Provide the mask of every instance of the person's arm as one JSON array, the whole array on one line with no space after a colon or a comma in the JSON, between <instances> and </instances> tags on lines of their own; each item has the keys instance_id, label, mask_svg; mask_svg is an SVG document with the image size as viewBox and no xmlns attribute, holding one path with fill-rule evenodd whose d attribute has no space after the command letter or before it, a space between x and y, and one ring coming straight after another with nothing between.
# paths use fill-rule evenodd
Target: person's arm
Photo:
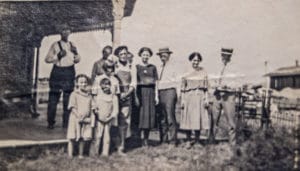
<instances>
[{"instance_id":1,"label":"person's arm","mask_svg":"<svg viewBox=\"0 0 300 171\"><path fill-rule=\"evenodd\" d=\"M81 56L80 56L76 47L73 42L70 42L70 46L71 50L70 48L71 51L74 55L74 62L75 64L80 62Z\"/></svg>"},{"instance_id":2,"label":"person's arm","mask_svg":"<svg viewBox=\"0 0 300 171\"><path fill-rule=\"evenodd\" d=\"M210 102L209 95L209 84L208 79L208 75L205 71L204 80L204 84L206 89L205 94L205 104L207 108Z\"/></svg>"},{"instance_id":3,"label":"person's arm","mask_svg":"<svg viewBox=\"0 0 300 171\"><path fill-rule=\"evenodd\" d=\"M113 95L113 102L112 100L113 104L113 110L111 116L111 117L116 118L118 116L119 112L119 101L117 95Z\"/></svg>"},{"instance_id":4,"label":"person's arm","mask_svg":"<svg viewBox=\"0 0 300 171\"><path fill-rule=\"evenodd\" d=\"M181 81L180 96L179 94L181 105L181 109L184 109L185 105L185 92L184 92L186 88L186 79L183 77Z\"/></svg>"},{"instance_id":5,"label":"person's arm","mask_svg":"<svg viewBox=\"0 0 300 171\"><path fill-rule=\"evenodd\" d=\"M58 53L56 49L57 43L58 42L56 42L52 44L46 56L45 61L47 63L52 63L54 64L58 62L59 61L57 56L57 52Z\"/></svg>"},{"instance_id":6,"label":"person's arm","mask_svg":"<svg viewBox=\"0 0 300 171\"><path fill-rule=\"evenodd\" d=\"M90 123L92 128L96 126L96 117L94 113L93 112L92 110L91 113L91 123Z\"/></svg>"},{"instance_id":7,"label":"person's arm","mask_svg":"<svg viewBox=\"0 0 300 171\"><path fill-rule=\"evenodd\" d=\"M181 92L181 81L182 77L177 75L175 72L176 71L173 71L172 84L173 84L175 89L176 89L177 96L180 96Z\"/></svg>"},{"instance_id":8,"label":"person's arm","mask_svg":"<svg viewBox=\"0 0 300 171\"><path fill-rule=\"evenodd\" d=\"M137 85L137 71L136 67L132 67L131 70L131 81L130 88L129 88L127 96L129 95L136 89Z\"/></svg>"},{"instance_id":9,"label":"person's arm","mask_svg":"<svg viewBox=\"0 0 300 171\"><path fill-rule=\"evenodd\" d=\"M154 73L155 87L155 101L156 105L159 104L159 100L158 87L158 74L157 69L154 65Z\"/></svg>"},{"instance_id":10,"label":"person's arm","mask_svg":"<svg viewBox=\"0 0 300 171\"><path fill-rule=\"evenodd\" d=\"M71 113L75 115L77 119L81 119L80 116L77 111L77 108L73 107L71 109Z\"/></svg>"},{"instance_id":11,"label":"person's arm","mask_svg":"<svg viewBox=\"0 0 300 171\"><path fill-rule=\"evenodd\" d=\"M78 120L83 119L79 116L81 115L78 113L77 107L78 109L78 104L76 98L76 94L73 92L72 92L69 98L69 101L68 108L71 112L71 114L75 115Z\"/></svg>"},{"instance_id":12,"label":"person's arm","mask_svg":"<svg viewBox=\"0 0 300 171\"><path fill-rule=\"evenodd\" d=\"M97 73L97 62L95 62L92 69L91 77L92 83L94 83Z\"/></svg>"}]
</instances>

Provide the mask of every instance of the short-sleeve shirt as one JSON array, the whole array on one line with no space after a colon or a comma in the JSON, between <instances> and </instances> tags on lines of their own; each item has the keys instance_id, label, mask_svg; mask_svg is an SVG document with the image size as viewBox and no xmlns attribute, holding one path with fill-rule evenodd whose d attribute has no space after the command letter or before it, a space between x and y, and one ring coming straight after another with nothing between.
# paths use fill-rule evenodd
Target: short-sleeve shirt
<instances>
[{"instance_id":1,"label":"short-sleeve shirt","mask_svg":"<svg viewBox=\"0 0 300 171\"><path fill-rule=\"evenodd\" d=\"M137 72L137 81L138 85L154 85L158 79L158 77L157 70L155 66L151 64L145 66L143 65L138 64L137 66L136 64Z\"/></svg>"}]
</instances>

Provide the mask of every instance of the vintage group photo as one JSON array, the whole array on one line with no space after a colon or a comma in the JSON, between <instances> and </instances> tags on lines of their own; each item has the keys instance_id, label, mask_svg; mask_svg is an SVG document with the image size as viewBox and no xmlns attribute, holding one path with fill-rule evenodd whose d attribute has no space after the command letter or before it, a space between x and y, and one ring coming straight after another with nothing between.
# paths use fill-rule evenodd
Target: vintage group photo
<instances>
[{"instance_id":1,"label":"vintage group photo","mask_svg":"<svg viewBox=\"0 0 300 171\"><path fill-rule=\"evenodd\" d=\"M269 0L240 1L236 0L216 1L194 0L185 1L175 0L93 0L57 1L47 0L13 1L0 1L0 166L0 170L72 171L77 170L216 170L235 171L300 170L300 67L299 62L300 46L300 1L294 0L281 1Z\"/></svg>"}]
</instances>

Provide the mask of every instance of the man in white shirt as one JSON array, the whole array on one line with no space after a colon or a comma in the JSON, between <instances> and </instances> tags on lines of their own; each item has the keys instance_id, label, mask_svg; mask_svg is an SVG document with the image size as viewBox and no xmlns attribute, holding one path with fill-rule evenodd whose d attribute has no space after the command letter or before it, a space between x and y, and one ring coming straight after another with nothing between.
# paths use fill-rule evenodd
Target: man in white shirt
<instances>
[{"instance_id":1,"label":"man in white shirt","mask_svg":"<svg viewBox=\"0 0 300 171\"><path fill-rule=\"evenodd\" d=\"M62 91L63 93L63 128L67 128L69 116L69 110L67 109L69 100L70 93L73 92L75 75L76 75L74 65L80 61L80 55L79 55L76 47L73 43L68 40L69 35L71 34L71 30L67 25L63 25L59 30L61 35L61 40L52 44L46 57L45 60L46 63L53 64L53 67L50 75L49 86L50 87L48 105L47 115L48 125L48 129L52 129L54 128L57 105Z\"/></svg>"},{"instance_id":2,"label":"man in white shirt","mask_svg":"<svg viewBox=\"0 0 300 171\"><path fill-rule=\"evenodd\" d=\"M177 83L175 70L170 64L169 60L172 53L169 49L170 48L161 48L157 54L160 58L162 62L162 64L158 69L159 79L158 83L159 103L159 114L160 139L161 143L167 143L174 144L176 147L177 141L177 124L175 114L175 110L177 99Z\"/></svg>"}]
</instances>

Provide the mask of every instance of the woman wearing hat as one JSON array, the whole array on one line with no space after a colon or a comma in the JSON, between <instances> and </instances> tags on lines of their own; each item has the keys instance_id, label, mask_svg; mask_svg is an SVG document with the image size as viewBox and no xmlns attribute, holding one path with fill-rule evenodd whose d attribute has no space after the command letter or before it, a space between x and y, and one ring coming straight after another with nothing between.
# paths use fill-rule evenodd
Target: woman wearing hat
<instances>
[{"instance_id":1,"label":"woman wearing hat","mask_svg":"<svg viewBox=\"0 0 300 171\"><path fill-rule=\"evenodd\" d=\"M153 53L151 49L147 47L144 47L140 49L138 54L141 58L141 64L136 65L137 71L137 95L140 103L139 118L139 127L143 133L143 139L144 137L143 144L144 146L148 146L149 130L155 127L156 117L155 104L159 103L158 102L158 94L156 86L156 82L158 79L157 69L156 69L155 65L149 63L149 60Z\"/></svg>"},{"instance_id":2,"label":"woman wearing hat","mask_svg":"<svg viewBox=\"0 0 300 171\"><path fill-rule=\"evenodd\" d=\"M187 138L187 148L190 148L192 144L191 141L191 132L195 130L195 137L196 141L200 141L200 131L203 130L208 133L209 127L209 120L208 113L206 109L208 102L208 79L206 71L199 65L202 60L201 53L195 52L189 56L189 60L191 63L192 70L184 75L182 78L181 89L181 108L182 108L180 120L180 129L185 130Z\"/></svg>"}]
</instances>

